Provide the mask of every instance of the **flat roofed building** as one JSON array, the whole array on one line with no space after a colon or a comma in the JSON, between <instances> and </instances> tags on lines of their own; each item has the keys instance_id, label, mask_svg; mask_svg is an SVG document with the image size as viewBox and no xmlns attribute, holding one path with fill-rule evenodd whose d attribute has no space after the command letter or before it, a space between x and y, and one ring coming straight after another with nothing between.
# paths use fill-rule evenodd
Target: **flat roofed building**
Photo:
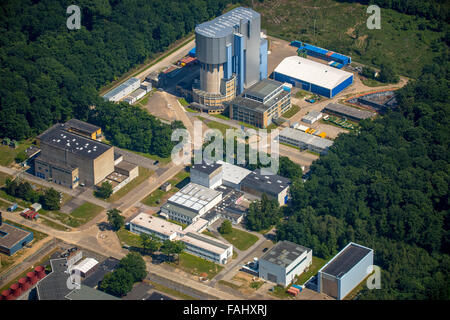
<instances>
[{"instance_id":1,"label":"flat roofed building","mask_svg":"<svg viewBox=\"0 0 450 320\"><path fill-rule=\"evenodd\" d=\"M232 258L233 252L233 246L211 237L201 234L193 232L188 232L179 239L186 244L186 251L190 253L205 259L221 264L226 264L228 260Z\"/></svg>"},{"instance_id":2,"label":"flat roofed building","mask_svg":"<svg viewBox=\"0 0 450 320\"><path fill-rule=\"evenodd\" d=\"M12 255L29 243L33 240L33 233L25 230L3 222L0 216L0 252L8 255Z\"/></svg>"},{"instance_id":3,"label":"flat roofed building","mask_svg":"<svg viewBox=\"0 0 450 320\"><path fill-rule=\"evenodd\" d=\"M201 164L195 164L191 166L190 171L190 178L192 183L195 183L205 187L213 189L222 184L222 167L220 164L214 163L209 164L205 162Z\"/></svg>"},{"instance_id":4,"label":"flat roofed building","mask_svg":"<svg viewBox=\"0 0 450 320\"><path fill-rule=\"evenodd\" d=\"M67 126L63 124L56 124L37 137L41 150L41 154L38 158L40 163L47 163L60 171L65 172L65 177L73 176L73 170L77 167L79 176L70 181L65 181L68 186L70 182L72 188L76 187L79 181L87 185L94 185L101 181L107 176L114 171L114 147L102 143L71 132L67 131ZM44 171L49 168L40 168L36 164L35 169L35 175L46 180L50 180L63 185L59 176L52 177L54 172ZM56 179L60 181L54 181Z\"/></svg>"},{"instance_id":5,"label":"flat roofed building","mask_svg":"<svg viewBox=\"0 0 450 320\"><path fill-rule=\"evenodd\" d=\"M144 233L153 235L163 240L174 240L176 237L178 232L182 230L181 226L153 216L145 213L140 213L134 218L130 221L130 231L139 234Z\"/></svg>"},{"instance_id":6,"label":"flat roofed building","mask_svg":"<svg viewBox=\"0 0 450 320\"><path fill-rule=\"evenodd\" d=\"M80 288L74 290L64 297L68 300L75 300L73 301L80 300L99 301L104 300L120 300L120 299L116 297L99 290L97 290L83 284L82 283Z\"/></svg>"},{"instance_id":7,"label":"flat roofed building","mask_svg":"<svg viewBox=\"0 0 450 320\"><path fill-rule=\"evenodd\" d=\"M173 220L188 224L195 222L199 218L222 200L222 193L194 183L190 183L168 199L167 203L161 207L162 214Z\"/></svg>"},{"instance_id":8,"label":"flat roofed building","mask_svg":"<svg viewBox=\"0 0 450 320\"><path fill-rule=\"evenodd\" d=\"M306 123L311 124L315 123L317 121L322 118L323 114L320 112L316 111L312 110L314 111L311 111L306 115L302 118L302 121Z\"/></svg>"},{"instance_id":9,"label":"flat roofed building","mask_svg":"<svg viewBox=\"0 0 450 320\"><path fill-rule=\"evenodd\" d=\"M101 137L102 136L102 132L100 127L74 118L66 122L65 125L68 131L76 133L80 135L82 135L91 139L95 140Z\"/></svg>"},{"instance_id":10,"label":"flat roofed building","mask_svg":"<svg viewBox=\"0 0 450 320\"><path fill-rule=\"evenodd\" d=\"M71 268L71 272L77 274L77 273L81 275L83 277L87 277L93 273L96 269L97 268L99 263L96 259L88 257L76 265Z\"/></svg>"},{"instance_id":11,"label":"flat roofed building","mask_svg":"<svg viewBox=\"0 0 450 320\"><path fill-rule=\"evenodd\" d=\"M290 90L287 90L283 83L269 79L263 79L245 91L240 95L228 103L230 117L235 120L245 122L260 128L265 128L291 108L291 95Z\"/></svg>"},{"instance_id":12,"label":"flat roofed building","mask_svg":"<svg viewBox=\"0 0 450 320\"><path fill-rule=\"evenodd\" d=\"M222 161L223 160L218 160L217 163L221 165L222 165L223 174L222 175L222 181L223 185L239 190L241 181L248 175L252 172L251 171L242 167Z\"/></svg>"},{"instance_id":13,"label":"flat roofed building","mask_svg":"<svg viewBox=\"0 0 450 320\"><path fill-rule=\"evenodd\" d=\"M287 241L281 241L276 244L259 259L259 277L286 287L292 282L293 282L296 276L304 272L312 263L312 249Z\"/></svg>"},{"instance_id":14,"label":"flat roofed building","mask_svg":"<svg viewBox=\"0 0 450 320\"><path fill-rule=\"evenodd\" d=\"M352 290L372 272L373 268L373 249L368 248L358 244L351 242L318 271L318 291L326 294L336 299L341 300L345 298Z\"/></svg>"},{"instance_id":15,"label":"flat roofed building","mask_svg":"<svg viewBox=\"0 0 450 320\"><path fill-rule=\"evenodd\" d=\"M106 93L103 97L106 100L116 102L122 99L140 87L141 80L137 78L131 78L122 83L122 84Z\"/></svg>"},{"instance_id":16,"label":"flat roofed building","mask_svg":"<svg viewBox=\"0 0 450 320\"><path fill-rule=\"evenodd\" d=\"M74 289L69 289L67 285L67 281L70 276L67 269L67 258L62 258L60 259L51 259L50 263L52 271L45 277L38 282L36 287L37 289L37 296L38 300L65 300L65 297Z\"/></svg>"},{"instance_id":17,"label":"flat roofed building","mask_svg":"<svg viewBox=\"0 0 450 320\"><path fill-rule=\"evenodd\" d=\"M333 103L329 103L322 111L329 114L334 115L341 117L345 117L349 119L349 120L360 121L360 120L372 118L376 116L376 113L344 105L340 104Z\"/></svg>"},{"instance_id":18,"label":"flat roofed building","mask_svg":"<svg viewBox=\"0 0 450 320\"><path fill-rule=\"evenodd\" d=\"M280 142L289 144L297 147L301 149L305 149L321 154L326 154L331 146L333 145L333 141L328 139L323 138L310 134L308 134L300 130L287 127L280 131L278 138Z\"/></svg>"},{"instance_id":19,"label":"flat roofed building","mask_svg":"<svg viewBox=\"0 0 450 320\"><path fill-rule=\"evenodd\" d=\"M277 200L279 205L283 205L287 203L288 197L288 191L291 180L287 178L274 174L266 174L260 169L256 169L251 173L244 178L241 183L241 191L260 197L265 193L268 197Z\"/></svg>"},{"instance_id":20,"label":"flat roofed building","mask_svg":"<svg viewBox=\"0 0 450 320\"><path fill-rule=\"evenodd\" d=\"M333 97L353 83L353 74L333 67L297 56L292 56L284 59L274 70L274 79L279 81L291 83L294 86L329 98Z\"/></svg>"}]
</instances>

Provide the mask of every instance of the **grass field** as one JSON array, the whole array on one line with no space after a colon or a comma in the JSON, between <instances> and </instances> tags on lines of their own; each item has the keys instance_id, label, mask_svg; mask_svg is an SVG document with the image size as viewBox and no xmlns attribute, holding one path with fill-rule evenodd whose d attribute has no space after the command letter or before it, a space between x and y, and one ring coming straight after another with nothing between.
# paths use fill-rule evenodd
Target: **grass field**
<instances>
[{"instance_id":1,"label":"grass field","mask_svg":"<svg viewBox=\"0 0 450 320\"><path fill-rule=\"evenodd\" d=\"M217 238L217 236L211 232L207 230L204 230L202 233L208 236L215 238Z\"/></svg>"},{"instance_id":2,"label":"grass field","mask_svg":"<svg viewBox=\"0 0 450 320\"><path fill-rule=\"evenodd\" d=\"M206 260L185 252L184 252L179 255L179 265L177 262L173 262L167 263L173 266L179 268L188 273L199 276L204 273L206 273L208 279L212 279L216 275L223 269L223 266L218 265L213 262Z\"/></svg>"},{"instance_id":3,"label":"grass field","mask_svg":"<svg viewBox=\"0 0 450 320\"><path fill-rule=\"evenodd\" d=\"M183 293L167 287L152 281L146 280L144 281L152 285L155 289L156 290L161 292L166 293L173 296L181 298L183 300L198 300L198 299Z\"/></svg>"},{"instance_id":4,"label":"grass field","mask_svg":"<svg viewBox=\"0 0 450 320\"><path fill-rule=\"evenodd\" d=\"M226 120L230 120L230 118L225 115L221 114L212 114L212 116L220 119Z\"/></svg>"},{"instance_id":5,"label":"grass field","mask_svg":"<svg viewBox=\"0 0 450 320\"><path fill-rule=\"evenodd\" d=\"M296 105L292 105L290 109L286 112L283 115L282 113L282 117L286 118L290 118L295 115L299 110L300 112L300 107Z\"/></svg>"},{"instance_id":6,"label":"grass field","mask_svg":"<svg viewBox=\"0 0 450 320\"><path fill-rule=\"evenodd\" d=\"M312 263L308 270L308 271L302 273L297 279L295 283L295 284L302 285L311 277L317 274L318 271L324 266L327 261L323 259L313 256L312 259Z\"/></svg>"},{"instance_id":7,"label":"grass field","mask_svg":"<svg viewBox=\"0 0 450 320\"><path fill-rule=\"evenodd\" d=\"M254 235L244 231L236 229L237 228L232 228L232 232L229 234L222 234L223 237L234 246L238 249L243 251L246 250L252 246L258 239L258 237Z\"/></svg>"},{"instance_id":8,"label":"grass field","mask_svg":"<svg viewBox=\"0 0 450 320\"><path fill-rule=\"evenodd\" d=\"M24 140L26 141L19 142L19 146L15 149L11 148L8 146L1 144L0 145L0 165L4 166L8 166L14 162L16 157L19 152L24 151L30 146L31 146L32 142L31 140Z\"/></svg>"},{"instance_id":9,"label":"grass field","mask_svg":"<svg viewBox=\"0 0 450 320\"><path fill-rule=\"evenodd\" d=\"M167 182L171 183L172 187L169 191L165 192L160 189L158 189L153 192L143 200L141 202L146 205L154 207L162 204L164 199L169 197L175 193L182 187L184 186L185 182L187 182L189 177L189 172L183 170L176 175L171 179Z\"/></svg>"},{"instance_id":10,"label":"grass field","mask_svg":"<svg viewBox=\"0 0 450 320\"><path fill-rule=\"evenodd\" d=\"M72 211L70 215L75 218L81 222L81 224L85 224L86 223L95 217L101 212L103 211L103 208L99 206L89 202L85 202L77 208L76 209Z\"/></svg>"},{"instance_id":11,"label":"grass field","mask_svg":"<svg viewBox=\"0 0 450 320\"><path fill-rule=\"evenodd\" d=\"M185 98L178 98L178 100L183 107L186 107L190 105L189 102L187 102Z\"/></svg>"},{"instance_id":12,"label":"grass field","mask_svg":"<svg viewBox=\"0 0 450 320\"><path fill-rule=\"evenodd\" d=\"M57 220L66 225L72 227L78 227L85 224L99 214L103 209L102 207L96 205L89 202L85 202L69 214L64 213L59 211L49 211L42 209L39 212L41 216L50 218L54 220ZM43 223L58 230L58 228L54 222L47 220L48 221Z\"/></svg>"},{"instance_id":13,"label":"grass field","mask_svg":"<svg viewBox=\"0 0 450 320\"><path fill-rule=\"evenodd\" d=\"M197 118L202 121L211 129L218 129L225 137L226 131L227 129L231 129L232 127L229 126L218 122L206 119L204 117L198 116Z\"/></svg>"},{"instance_id":14,"label":"grass field","mask_svg":"<svg viewBox=\"0 0 450 320\"><path fill-rule=\"evenodd\" d=\"M374 87L385 86L386 84L373 79L363 79L361 80L363 84L369 87Z\"/></svg>"},{"instance_id":15,"label":"grass field","mask_svg":"<svg viewBox=\"0 0 450 320\"><path fill-rule=\"evenodd\" d=\"M8 174L1 172L0 173L0 186L3 186L5 183L7 178L12 178L12 176Z\"/></svg>"},{"instance_id":16,"label":"grass field","mask_svg":"<svg viewBox=\"0 0 450 320\"><path fill-rule=\"evenodd\" d=\"M143 156L152 160L158 161L163 164L167 164L167 163L171 162L171 157L163 158L156 155L153 155L146 153L136 151L128 150L129 151L139 155Z\"/></svg>"},{"instance_id":17,"label":"grass field","mask_svg":"<svg viewBox=\"0 0 450 320\"><path fill-rule=\"evenodd\" d=\"M445 35L445 31L438 26L437 22L410 15L402 14L390 9L381 9L381 29L368 30L366 22L370 15L366 13L367 5L329 0L275 0L262 2L255 1L253 7L261 16L262 29L266 29L268 34L289 41L296 40L303 41L344 54L352 56L352 60L377 67L384 61L390 61L394 63L402 75L416 78L420 73L423 66L446 50L445 42L441 38Z\"/></svg>"},{"instance_id":18,"label":"grass field","mask_svg":"<svg viewBox=\"0 0 450 320\"><path fill-rule=\"evenodd\" d=\"M67 231L68 228L60 224L56 223L55 222L48 219L43 216L40 216L39 220L45 225L50 227L56 230L63 231Z\"/></svg>"},{"instance_id":19,"label":"grass field","mask_svg":"<svg viewBox=\"0 0 450 320\"><path fill-rule=\"evenodd\" d=\"M147 179L153 174L153 171L149 169L143 167L139 167L139 176L134 179L109 197L106 201L110 202L114 202L118 200L124 196L129 192L131 191L140 184Z\"/></svg>"},{"instance_id":20,"label":"grass field","mask_svg":"<svg viewBox=\"0 0 450 320\"><path fill-rule=\"evenodd\" d=\"M139 235L133 233L129 231L124 228L120 228L116 233L121 243L130 246L140 248L142 247Z\"/></svg>"}]
</instances>

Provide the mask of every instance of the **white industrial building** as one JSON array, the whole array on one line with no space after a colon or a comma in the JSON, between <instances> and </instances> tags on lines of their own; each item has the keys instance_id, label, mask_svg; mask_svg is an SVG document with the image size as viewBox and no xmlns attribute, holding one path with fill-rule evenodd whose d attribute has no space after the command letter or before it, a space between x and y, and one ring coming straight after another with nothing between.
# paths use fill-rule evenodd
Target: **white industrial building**
<instances>
[{"instance_id":1,"label":"white industrial building","mask_svg":"<svg viewBox=\"0 0 450 320\"><path fill-rule=\"evenodd\" d=\"M190 171L190 181L205 187L213 189L222 184L222 165L215 163L208 164L204 162L205 163L199 164L195 164L191 166Z\"/></svg>"},{"instance_id":2,"label":"white industrial building","mask_svg":"<svg viewBox=\"0 0 450 320\"><path fill-rule=\"evenodd\" d=\"M311 124L315 123L317 121L322 118L323 114L320 112L316 111L312 110L314 111L311 111L306 115L302 118L302 121L306 123Z\"/></svg>"},{"instance_id":3,"label":"white industrial building","mask_svg":"<svg viewBox=\"0 0 450 320\"><path fill-rule=\"evenodd\" d=\"M79 274L83 277L87 277L88 276L95 271L96 268L99 263L96 259L92 258L87 258L82 261L76 265L71 268L71 272L74 273Z\"/></svg>"},{"instance_id":4,"label":"white industrial building","mask_svg":"<svg viewBox=\"0 0 450 320\"><path fill-rule=\"evenodd\" d=\"M144 233L153 235L163 240L174 240L182 229L181 226L153 216L145 213L140 213L134 218L130 221L130 231L139 234Z\"/></svg>"},{"instance_id":5,"label":"white industrial building","mask_svg":"<svg viewBox=\"0 0 450 320\"><path fill-rule=\"evenodd\" d=\"M240 184L245 177L251 173L251 171L242 167L225 162L219 159L216 163L221 165L223 170L222 177L222 184L229 187L239 190L240 188Z\"/></svg>"},{"instance_id":6,"label":"white industrial building","mask_svg":"<svg viewBox=\"0 0 450 320\"><path fill-rule=\"evenodd\" d=\"M195 222L190 225L183 230L181 226L145 213L139 213L130 223L130 231L139 234L144 233L154 235L163 240L178 240L186 243L186 252L217 263L225 264L233 253L233 246L208 236L200 234L208 225L208 221L200 218Z\"/></svg>"},{"instance_id":7,"label":"white industrial building","mask_svg":"<svg viewBox=\"0 0 450 320\"><path fill-rule=\"evenodd\" d=\"M136 78L131 78L126 81L115 88L106 93L103 97L106 100L115 102L119 101L139 88L141 83L140 79Z\"/></svg>"},{"instance_id":8,"label":"white industrial building","mask_svg":"<svg viewBox=\"0 0 450 320\"><path fill-rule=\"evenodd\" d=\"M150 92L152 90L152 86L151 82L145 81L143 81L140 85L140 89L143 89L145 92L146 93Z\"/></svg>"},{"instance_id":9,"label":"white industrial building","mask_svg":"<svg viewBox=\"0 0 450 320\"><path fill-rule=\"evenodd\" d=\"M221 264L226 264L228 260L232 258L233 252L233 247L231 244L227 244L217 239L207 236L203 234L192 232L188 232L179 239L186 244L186 251L190 253L205 259Z\"/></svg>"},{"instance_id":10,"label":"white industrial building","mask_svg":"<svg viewBox=\"0 0 450 320\"><path fill-rule=\"evenodd\" d=\"M324 293L336 299L340 300L344 299L347 295L373 271L373 260L374 254L373 249L368 248L358 244L351 242L318 271L318 292Z\"/></svg>"},{"instance_id":11,"label":"white industrial building","mask_svg":"<svg viewBox=\"0 0 450 320\"><path fill-rule=\"evenodd\" d=\"M295 277L303 273L312 263L312 249L287 241L280 241L261 257L259 261L259 277L283 286L287 286L295 280Z\"/></svg>"},{"instance_id":12,"label":"white industrial building","mask_svg":"<svg viewBox=\"0 0 450 320\"><path fill-rule=\"evenodd\" d=\"M286 82L291 84L296 87L330 98L334 97L337 94L353 83L353 74L327 65L310 60L297 56L292 56L284 59L274 70L274 79L281 82Z\"/></svg>"},{"instance_id":13,"label":"white industrial building","mask_svg":"<svg viewBox=\"0 0 450 320\"><path fill-rule=\"evenodd\" d=\"M194 222L216 205L222 200L222 193L194 183L190 183L168 199L167 203L161 207L161 215L165 216L170 219L186 224L190 224Z\"/></svg>"},{"instance_id":14,"label":"white industrial building","mask_svg":"<svg viewBox=\"0 0 450 320\"><path fill-rule=\"evenodd\" d=\"M280 131L278 138L280 142L289 144L297 147L301 149L307 149L314 152L321 154L326 154L333 143L331 140L312 135L293 128L287 127Z\"/></svg>"}]
</instances>

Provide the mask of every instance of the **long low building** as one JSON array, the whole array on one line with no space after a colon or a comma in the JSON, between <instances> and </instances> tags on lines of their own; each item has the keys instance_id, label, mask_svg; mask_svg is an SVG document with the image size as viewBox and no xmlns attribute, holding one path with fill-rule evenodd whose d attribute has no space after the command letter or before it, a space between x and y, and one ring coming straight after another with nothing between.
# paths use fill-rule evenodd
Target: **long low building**
<instances>
[{"instance_id":1,"label":"long low building","mask_svg":"<svg viewBox=\"0 0 450 320\"><path fill-rule=\"evenodd\" d=\"M340 104L334 103L329 103L322 111L329 114L335 115L341 117L345 117L349 119L349 120L360 121L360 120L372 118L376 116L376 113Z\"/></svg>"},{"instance_id":2,"label":"long low building","mask_svg":"<svg viewBox=\"0 0 450 320\"><path fill-rule=\"evenodd\" d=\"M259 261L259 277L286 287L295 280L295 277L303 273L312 263L312 249L287 241L279 242L262 256Z\"/></svg>"},{"instance_id":3,"label":"long low building","mask_svg":"<svg viewBox=\"0 0 450 320\"><path fill-rule=\"evenodd\" d=\"M137 78L130 78L123 83L121 84L117 87L106 93L103 97L106 100L116 102L122 99L140 87L141 80Z\"/></svg>"},{"instance_id":4,"label":"long low building","mask_svg":"<svg viewBox=\"0 0 450 320\"><path fill-rule=\"evenodd\" d=\"M358 244L351 242L318 271L318 291L328 295L339 300L343 299L360 283L371 273L373 266L373 262L374 254L373 249L368 248Z\"/></svg>"},{"instance_id":5,"label":"long low building","mask_svg":"<svg viewBox=\"0 0 450 320\"><path fill-rule=\"evenodd\" d=\"M280 131L278 138L280 143L286 143L297 147L301 149L305 149L321 154L326 154L333 143L333 141L310 134L308 134L299 130L287 127Z\"/></svg>"},{"instance_id":6,"label":"long low building","mask_svg":"<svg viewBox=\"0 0 450 320\"><path fill-rule=\"evenodd\" d=\"M205 259L221 264L226 264L228 260L232 258L233 252L233 247L231 244L227 244L221 241L203 234L191 232L188 232L179 239L186 244L186 251L190 253Z\"/></svg>"},{"instance_id":7,"label":"long low building","mask_svg":"<svg viewBox=\"0 0 450 320\"><path fill-rule=\"evenodd\" d=\"M251 171L242 167L222 161L223 160L219 160L216 162L222 166L222 184L229 187L239 190L240 188L240 184L245 177L249 175Z\"/></svg>"},{"instance_id":8,"label":"long low building","mask_svg":"<svg viewBox=\"0 0 450 320\"><path fill-rule=\"evenodd\" d=\"M274 70L274 79L278 81L289 83L296 87L330 98L335 96L353 83L353 74L348 72L344 71L310 60L297 56L292 56L284 59Z\"/></svg>"},{"instance_id":9,"label":"long low building","mask_svg":"<svg viewBox=\"0 0 450 320\"><path fill-rule=\"evenodd\" d=\"M144 213L139 213L130 223L130 231L139 234L144 233L154 235L162 240L180 240L186 244L186 251L202 258L221 264L225 264L233 254L233 246L211 237L199 233L207 227L208 221L200 218L183 230L181 226L160 218Z\"/></svg>"},{"instance_id":10,"label":"long low building","mask_svg":"<svg viewBox=\"0 0 450 320\"><path fill-rule=\"evenodd\" d=\"M139 234L144 233L153 235L163 240L174 240L177 236L179 231L180 233L182 228L181 226L153 216L145 213L140 213L134 218L130 222L130 231Z\"/></svg>"}]
</instances>

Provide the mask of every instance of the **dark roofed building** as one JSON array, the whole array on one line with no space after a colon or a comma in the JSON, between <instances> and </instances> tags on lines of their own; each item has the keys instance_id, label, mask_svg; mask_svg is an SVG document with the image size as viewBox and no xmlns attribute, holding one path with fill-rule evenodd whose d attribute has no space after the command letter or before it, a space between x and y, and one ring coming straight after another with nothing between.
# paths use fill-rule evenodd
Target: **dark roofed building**
<instances>
[{"instance_id":1,"label":"dark roofed building","mask_svg":"<svg viewBox=\"0 0 450 320\"><path fill-rule=\"evenodd\" d=\"M351 120L358 121L365 119L372 118L376 116L376 113L352 107L347 106L345 105L333 103L329 103L322 111L323 112L341 117L345 117Z\"/></svg>"},{"instance_id":2,"label":"dark roofed building","mask_svg":"<svg viewBox=\"0 0 450 320\"><path fill-rule=\"evenodd\" d=\"M56 124L37 137L41 151L40 155L35 164L35 175L43 179L71 188L76 188L80 182L91 186L97 184L114 171L114 147L99 142L73 132L67 131L68 126L64 124Z\"/></svg>"},{"instance_id":3,"label":"dark roofed building","mask_svg":"<svg viewBox=\"0 0 450 320\"><path fill-rule=\"evenodd\" d=\"M343 299L362 281L372 272L373 264L373 250L355 243L351 242L318 271L318 291L326 294L339 300Z\"/></svg>"},{"instance_id":4,"label":"dark roofed building","mask_svg":"<svg viewBox=\"0 0 450 320\"><path fill-rule=\"evenodd\" d=\"M260 197L261 197L264 192L267 196L278 201L279 205L287 204L288 195L288 191L291 180L287 178L274 174L262 174L265 172L260 169L256 169L251 173L244 178L241 183L241 191Z\"/></svg>"},{"instance_id":5,"label":"dark roofed building","mask_svg":"<svg viewBox=\"0 0 450 320\"><path fill-rule=\"evenodd\" d=\"M201 164L195 164L191 166L190 173L190 178L191 182L201 185L208 188L215 188L222 184L222 165L217 163L213 163L209 164L205 162Z\"/></svg>"},{"instance_id":6,"label":"dark roofed building","mask_svg":"<svg viewBox=\"0 0 450 320\"><path fill-rule=\"evenodd\" d=\"M95 140L101 136L101 128L98 126L73 118L65 123L66 130L82 135Z\"/></svg>"},{"instance_id":7,"label":"dark roofed building","mask_svg":"<svg viewBox=\"0 0 450 320\"><path fill-rule=\"evenodd\" d=\"M81 289L76 289L70 292L66 297L67 300L93 300L91 301L100 300L120 300L120 299L116 297L99 290L94 289L88 286L82 284L80 288Z\"/></svg>"},{"instance_id":8,"label":"dark roofed building","mask_svg":"<svg viewBox=\"0 0 450 320\"><path fill-rule=\"evenodd\" d=\"M38 300L65 300L67 295L74 289L68 289L67 281L70 275L67 271L67 261L66 257L61 259L54 259L50 260L52 271L51 273L37 283L37 294Z\"/></svg>"},{"instance_id":9,"label":"dark roofed building","mask_svg":"<svg viewBox=\"0 0 450 320\"><path fill-rule=\"evenodd\" d=\"M19 250L29 243L33 240L33 233L25 230L3 222L0 212L0 252L4 253L8 255L12 255Z\"/></svg>"},{"instance_id":10,"label":"dark roofed building","mask_svg":"<svg viewBox=\"0 0 450 320\"><path fill-rule=\"evenodd\" d=\"M281 285L286 286L294 280L296 276L304 272L305 269L311 265L312 261L312 249L287 241L281 241L276 244L259 259L259 276L264 279Z\"/></svg>"},{"instance_id":11,"label":"dark roofed building","mask_svg":"<svg viewBox=\"0 0 450 320\"><path fill-rule=\"evenodd\" d=\"M114 271L120 262L120 260L110 257L106 259L106 260L99 264L94 273L93 273L84 280L83 284L92 288L96 288L103 279L106 274L110 272Z\"/></svg>"}]
</instances>

